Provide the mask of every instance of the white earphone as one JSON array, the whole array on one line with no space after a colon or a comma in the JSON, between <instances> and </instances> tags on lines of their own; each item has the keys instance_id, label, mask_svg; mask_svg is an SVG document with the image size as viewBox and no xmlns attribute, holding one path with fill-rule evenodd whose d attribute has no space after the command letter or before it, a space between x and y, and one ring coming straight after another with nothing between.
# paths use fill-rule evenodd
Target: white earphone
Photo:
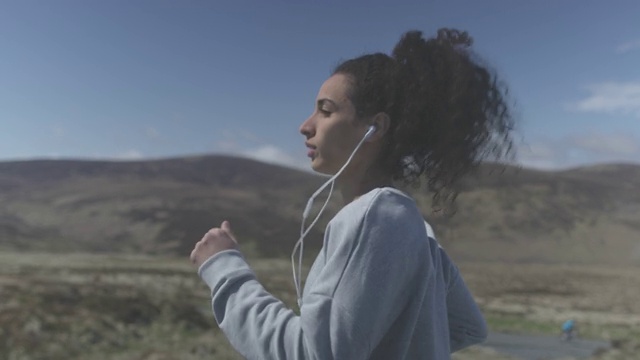
<instances>
[{"instance_id":1,"label":"white earphone","mask_svg":"<svg viewBox=\"0 0 640 360\"><path fill-rule=\"evenodd\" d=\"M371 125L368 129L364 136L364 140L366 140L370 138L377 129L376 125Z\"/></svg>"},{"instance_id":2,"label":"white earphone","mask_svg":"<svg viewBox=\"0 0 640 360\"><path fill-rule=\"evenodd\" d=\"M300 308L302 306L301 289L300 290L301 277L302 259L304 248L304 239L319 219L330 199L333 191L335 180L349 164L357 151L367 139L368 139L374 134L377 129L376 125L370 125L363 137L357 145L341 169L319 188L309 199L303 212L301 227L301 235L294 247L291 258L292 262L293 277L296 289L297 301ZM304 224L311 210L314 199L329 185L331 185L329 195L315 218L309 226L305 229ZM295 255L299 247L300 249L298 260L298 271L296 274Z\"/></svg>"}]
</instances>

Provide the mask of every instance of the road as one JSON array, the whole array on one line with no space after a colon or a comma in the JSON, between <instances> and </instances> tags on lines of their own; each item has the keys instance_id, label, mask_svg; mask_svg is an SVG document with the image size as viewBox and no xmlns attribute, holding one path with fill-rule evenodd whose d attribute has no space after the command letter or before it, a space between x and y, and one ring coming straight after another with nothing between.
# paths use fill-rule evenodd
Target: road
<instances>
[{"instance_id":1,"label":"road","mask_svg":"<svg viewBox=\"0 0 640 360\"><path fill-rule=\"evenodd\" d=\"M568 358L583 359L593 355L595 351L601 348L609 348L610 344L606 341L576 339L569 341L561 341L559 337L549 336L520 335L496 333L490 333L486 342L481 345L492 348L499 352L514 356L523 360L546 360L551 359Z\"/></svg>"}]
</instances>

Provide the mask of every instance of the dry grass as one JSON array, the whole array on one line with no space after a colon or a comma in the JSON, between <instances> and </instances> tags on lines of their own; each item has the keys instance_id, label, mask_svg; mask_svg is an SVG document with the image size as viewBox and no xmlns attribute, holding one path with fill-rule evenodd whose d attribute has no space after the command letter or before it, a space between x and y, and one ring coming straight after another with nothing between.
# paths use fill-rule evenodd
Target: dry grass
<instances>
[{"instance_id":1,"label":"dry grass","mask_svg":"<svg viewBox=\"0 0 640 360\"><path fill-rule=\"evenodd\" d=\"M482 307L491 329L497 331L523 333L560 334L561 323L570 318L576 320L581 337L609 340L614 347L610 350L599 354L593 359L631 359L637 357L640 345L640 267L618 267L565 265L515 264L476 263L466 263L461 265L461 269L478 302Z\"/></svg>"},{"instance_id":2,"label":"dry grass","mask_svg":"<svg viewBox=\"0 0 640 360\"><path fill-rule=\"evenodd\" d=\"M607 267L593 267L573 265L503 264L468 264L462 264L461 269L474 292L478 301L486 311L505 314L523 316L536 321L559 321L564 318L572 318L583 324L633 326L640 326L640 269L628 267L615 268Z\"/></svg>"},{"instance_id":3,"label":"dry grass","mask_svg":"<svg viewBox=\"0 0 640 360\"><path fill-rule=\"evenodd\" d=\"M0 253L0 358L9 360L28 359L120 359L151 360L240 359L217 328L210 311L208 291L186 259L134 256L117 256L74 254L60 255L46 254ZM639 351L640 273L637 268L596 268L567 266L515 265L468 263L460 267L485 312L493 330L531 332L555 332L566 317L575 317L584 336L613 340L615 348L597 359L629 359ZM261 280L270 291L290 305L295 304L288 260L256 260L250 261ZM455 360L478 359L510 359L487 348L475 347L455 355Z\"/></svg>"}]
</instances>

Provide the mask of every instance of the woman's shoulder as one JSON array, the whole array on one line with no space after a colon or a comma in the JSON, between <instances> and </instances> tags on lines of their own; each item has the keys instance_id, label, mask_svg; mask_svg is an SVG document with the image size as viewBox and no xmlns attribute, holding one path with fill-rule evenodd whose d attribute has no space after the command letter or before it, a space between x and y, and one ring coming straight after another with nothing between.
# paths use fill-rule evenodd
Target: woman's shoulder
<instances>
[{"instance_id":1,"label":"woman's shoulder","mask_svg":"<svg viewBox=\"0 0 640 360\"><path fill-rule=\"evenodd\" d=\"M403 218L410 214L419 214L419 211L414 200L407 194L395 188L389 187L383 187L374 189L356 199L342 208L334 218L334 221L339 221L347 219L353 220L354 218L363 219L367 217L383 217L388 219L399 218Z\"/></svg>"},{"instance_id":2,"label":"woman's shoulder","mask_svg":"<svg viewBox=\"0 0 640 360\"><path fill-rule=\"evenodd\" d=\"M390 187L383 187L372 190L355 201L361 200L368 203L370 207L385 207L388 205L399 205L410 208L415 208L416 206L414 199L404 192L396 188Z\"/></svg>"}]
</instances>

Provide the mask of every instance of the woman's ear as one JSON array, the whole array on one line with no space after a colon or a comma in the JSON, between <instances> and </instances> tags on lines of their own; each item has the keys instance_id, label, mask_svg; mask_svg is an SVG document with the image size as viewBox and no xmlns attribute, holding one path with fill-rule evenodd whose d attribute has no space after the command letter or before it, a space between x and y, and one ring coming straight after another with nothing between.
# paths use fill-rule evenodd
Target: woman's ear
<instances>
[{"instance_id":1,"label":"woman's ear","mask_svg":"<svg viewBox=\"0 0 640 360\"><path fill-rule=\"evenodd\" d=\"M389 128L390 124L390 119L388 115L384 112L380 112L373 116L370 124L375 127L375 131L368 137L368 141L372 142L373 141L377 141L383 138L387 132Z\"/></svg>"}]
</instances>

